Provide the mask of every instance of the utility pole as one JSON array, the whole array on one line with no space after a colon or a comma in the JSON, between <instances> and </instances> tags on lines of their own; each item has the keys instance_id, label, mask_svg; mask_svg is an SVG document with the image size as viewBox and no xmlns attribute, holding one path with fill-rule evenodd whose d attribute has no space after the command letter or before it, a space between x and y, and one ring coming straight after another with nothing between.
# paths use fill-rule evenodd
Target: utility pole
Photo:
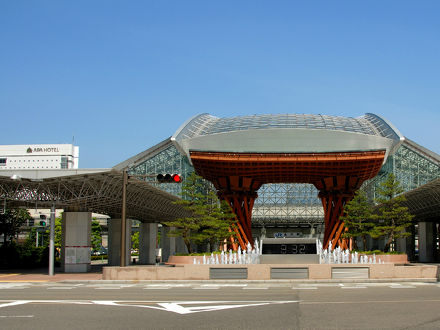
<instances>
[{"instance_id":1,"label":"utility pole","mask_svg":"<svg viewBox=\"0 0 440 330\"><path fill-rule=\"evenodd\" d=\"M54 260L55 256L54 249L54 241L55 221L55 205L52 205L51 209L50 218L50 233L49 254L49 276L53 276L54 274Z\"/></svg>"},{"instance_id":2,"label":"utility pole","mask_svg":"<svg viewBox=\"0 0 440 330\"><path fill-rule=\"evenodd\" d=\"M120 243L121 241L120 252L120 267L125 267L126 265L126 199L128 180L128 175L126 170L124 170L123 173L123 177L122 198L121 223L121 238Z\"/></svg>"}]
</instances>

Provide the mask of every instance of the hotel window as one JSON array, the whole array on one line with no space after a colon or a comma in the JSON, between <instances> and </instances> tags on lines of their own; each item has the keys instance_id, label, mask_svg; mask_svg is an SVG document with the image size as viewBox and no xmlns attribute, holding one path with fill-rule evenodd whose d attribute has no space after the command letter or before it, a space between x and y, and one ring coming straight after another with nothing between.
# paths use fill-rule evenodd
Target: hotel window
<instances>
[{"instance_id":1,"label":"hotel window","mask_svg":"<svg viewBox=\"0 0 440 330\"><path fill-rule=\"evenodd\" d=\"M61 159L61 169L67 169L68 167L68 158L64 156L62 156Z\"/></svg>"},{"instance_id":2,"label":"hotel window","mask_svg":"<svg viewBox=\"0 0 440 330\"><path fill-rule=\"evenodd\" d=\"M6 163L7 159L5 158L0 158L0 166L6 166Z\"/></svg>"}]
</instances>

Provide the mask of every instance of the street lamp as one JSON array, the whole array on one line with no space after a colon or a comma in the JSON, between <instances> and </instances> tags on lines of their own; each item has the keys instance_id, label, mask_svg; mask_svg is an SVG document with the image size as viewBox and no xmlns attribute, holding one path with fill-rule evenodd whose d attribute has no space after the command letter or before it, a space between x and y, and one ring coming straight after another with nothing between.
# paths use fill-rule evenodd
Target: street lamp
<instances>
[{"instance_id":1,"label":"street lamp","mask_svg":"<svg viewBox=\"0 0 440 330\"><path fill-rule=\"evenodd\" d=\"M125 267L126 265L126 199L127 189L128 179L128 175L126 170L123 170L123 177L122 198L121 223L121 234L120 261L120 267Z\"/></svg>"}]
</instances>

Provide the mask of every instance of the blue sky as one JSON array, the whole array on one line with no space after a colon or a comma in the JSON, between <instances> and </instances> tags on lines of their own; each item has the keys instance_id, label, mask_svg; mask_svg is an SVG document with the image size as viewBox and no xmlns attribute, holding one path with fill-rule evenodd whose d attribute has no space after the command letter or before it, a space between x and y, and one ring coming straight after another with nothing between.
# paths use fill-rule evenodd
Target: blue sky
<instances>
[{"instance_id":1,"label":"blue sky","mask_svg":"<svg viewBox=\"0 0 440 330\"><path fill-rule=\"evenodd\" d=\"M440 1L190 1L43 1L1 0L0 5L0 101L2 128L1 144L70 143L73 137L76 145L80 145L80 168L110 167L148 148L172 135L183 122L194 115L206 112L219 117L269 113L316 113L356 117L371 112L381 115L391 121L404 135L435 152L440 153Z\"/></svg>"}]
</instances>

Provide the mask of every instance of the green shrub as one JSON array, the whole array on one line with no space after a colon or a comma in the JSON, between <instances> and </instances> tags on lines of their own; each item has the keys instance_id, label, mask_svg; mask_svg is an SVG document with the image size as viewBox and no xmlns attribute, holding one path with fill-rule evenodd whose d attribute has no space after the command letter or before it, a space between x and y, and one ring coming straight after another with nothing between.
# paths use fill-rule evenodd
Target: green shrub
<instances>
[{"instance_id":1,"label":"green shrub","mask_svg":"<svg viewBox=\"0 0 440 330\"><path fill-rule=\"evenodd\" d=\"M211 253L211 252L203 252L201 253L176 253L175 256L200 256L207 255L205 256L211 255ZM221 251L214 251L216 252L212 252L215 256L215 254L221 254ZM237 253L235 252L233 251L233 253Z\"/></svg>"},{"instance_id":2,"label":"green shrub","mask_svg":"<svg viewBox=\"0 0 440 330\"><path fill-rule=\"evenodd\" d=\"M108 259L108 255L92 255L91 258L91 260L99 260Z\"/></svg>"},{"instance_id":3,"label":"green shrub","mask_svg":"<svg viewBox=\"0 0 440 330\"><path fill-rule=\"evenodd\" d=\"M403 252L396 251L384 252L380 250L366 251L354 250L351 252L358 252L358 254L373 255L373 254L378 255L393 255L406 254Z\"/></svg>"},{"instance_id":4,"label":"green shrub","mask_svg":"<svg viewBox=\"0 0 440 330\"><path fill-rule=\"evenodd\" d=\"M43 267L48 266L49 256L49 250L47 246L40 247L36 247L30 244L18 245L14 242L6 244L0 247L0 269L21 268L32 268Z\"/></svg>"}]
</instances>

